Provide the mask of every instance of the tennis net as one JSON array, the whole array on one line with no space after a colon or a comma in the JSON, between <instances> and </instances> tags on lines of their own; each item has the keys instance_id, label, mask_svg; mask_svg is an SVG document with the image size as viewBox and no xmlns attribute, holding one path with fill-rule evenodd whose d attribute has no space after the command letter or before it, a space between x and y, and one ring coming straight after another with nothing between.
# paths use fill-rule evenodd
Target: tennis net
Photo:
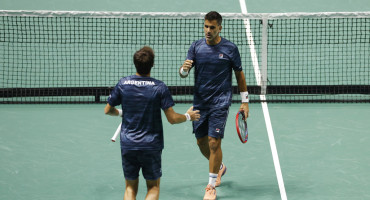
<instances>
[{"instance_id":1,"label":"tennis net","mask_svg":"<svg viewBox=\"0 0 370 200\"><path fill-rule=\"evenodd\" d=\"M120 78L136 73L131 59L135 51L145 45L151 46L156 53L155 64L151 76L164 81L168 86L176 102L181 103L191 103L192 99L194 81L192 73L187 79L181 79L178 74L178 69L186 58L187 51L192 42L203 37L203 18L205 13L141 13L95 12L41 11L0 11L0 103L104 103L112 88ZM252 14L222 13L224 19L221 35L236 44L239 48L251 102L260 102L260 95L266 95L266 102L370 102L370 11L359 13L301 13L279 14ZM236 81L233 77L233 102L241 102Z\"/></svg>"}]
</instances>

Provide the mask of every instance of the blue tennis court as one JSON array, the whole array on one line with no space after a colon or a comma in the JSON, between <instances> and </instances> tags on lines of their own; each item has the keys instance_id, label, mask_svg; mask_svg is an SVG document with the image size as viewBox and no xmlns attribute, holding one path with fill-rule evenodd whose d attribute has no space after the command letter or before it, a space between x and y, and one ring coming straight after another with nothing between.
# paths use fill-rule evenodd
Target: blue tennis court
<instances>
[{"instance_id":1,"label":"blue tennis court","mask_svg":"<svg viewBox=\"0 0 370 200\"><path fill-rule=\"evenodd\" d=\"M240 105L236 102L230 107L230 112L222 145L225 163L228 167L228 172L223 178L223 185L217 189L218 199L256 199L260 200L281 199L370 199L368 188L370 184L369 134L370 126L368 122L370 111L368 103L250 103L249 132L249 141L245 144L240 143L235 130L234 117ZM0 199L39 199L79 199L122 199L125 185L121 164L119 143L112 143L110 139L121 119L104 116L103 111L105 104L0 104ZM208 179L208 163L199 152L192 130L191 122L172 126L164 119L165 148L163 154L163 172L160 199L201 199ZM8 10L110 11L129 12L205 12L216 10L221 13L242 13L240 1L176 1L162 0L157 2L149 1L62 1L16 1L4 0L1 9ZM370 2L363 0L354 2L340 1L263 1L245 1L248 13L323 12L369 12ZM365 52L354 65L363 70L352 74L344 71L331 71L327 74L341 75L345 74L354 79L360 77L360 86L369 86L369 58L365 55L369 53L370 39L365 37L361 46L350 46L351 51L360 48ZM113 69L105 71L91 71L81 68L76 77L67 77L62 79L74 85L75 78L81 80L81 86L90 86L85 81L96 74L104 74L104 78L121 75ZM250 71L250 76L246 77L248 85L255 85L255 80L249 47L246 45L240 49L247 54L248 61L242 65L245 71ZM283 81L289 79L282 74L293 72L297 69L287 69L280 72L269 72L270 83L275 83L273 77L279 73L278 81ZM139 194L136 199L144 199L146 191L145 180L140 176ZM275 54L271 63L292 62L301 65L307 60L294 61L279 60L281 52ZM174 108L178 113L184 113L190 104L186 102L177 104ZM36 82L41 87L50 80L48 76L42 76L42 80L27 79L31 82ZM12 77L22 73L20 69L5 73L3 69L0 75ZM51 63L45 63L33 60L46 55L32 55L32 64L46 65ZM358 29L364 32L369 31L369 17L360 23L368 26ZM309 57L321 56L309 51L302 50L302 55ZM172 57L159 49L168 47L157 45L159 55ZM288 54L295 51L292 46L286 46L284 52ZM335 53L349 46L333 46ZM335 58L350 57L352 56L346 51ZM163 72L159 65L154 74L160 77ZM73 55L64 46L61 55ZM57 63L57 66L75 64L71 61ZM370 94L366 93L355 98L368 99ZM117 50L130 53L130 46ZM251 25L252 32L259 24L259 20ZM292 77L297 81L309 81L302 77ZM26 73L47 73L40 69ZM333 78L326 83L335 84L338 78ZM92 46L85 46L80 48L87 51ZM319 79L319 75L327 72L322 70L314 79ZM168 82L176 84L176 76ZM342 61L330 65L345 65ZM17 81L4 82L0 84L6 85ZM40 49L53 50L40 45ZM177 65L166 60L163 62L172 65ZM94 80L96 85L104 80ZM4 60L10 60L9 57L0 57ZM23 55L15 55L21 60ZM61 68L57 73L65 73ZM254 95L254 99L259 99L259 95ZM254 38L261 37L255 33ZM129 61L121 61L127 65ZM105 100L105 94L100 99ZM107 52L106 57L112 56ZM326 55L319 58L324 60Z\"/></svg>"},{"instance_id":2,"label":"blue tennis court","mask_svg":"<svg viewBox=\"0 0 370 200\"><path fill-rule=\"evenodd\" d=\"M0 148L2 162L1 167L1 199L121 199L124 191L124 179L121 167L119 143L111 143L110 138L120 120L102 115L102 105L1 105L1 139ZM370 195L367 190L370 176L368 170L370 163L367 143L370 139L367 131L370 127L366 117L370 114L367 104L270 104L269 108L288 199L367 199ZM237 106L230 107L230 117L227 124L227 133L223 142L224 162L228 164L228 171L223 180L223 186L218 189L218 199L280 199L279 189L274 169L269 141L260 104L251 104L251 116L249 120L250 135L247 144L241 144L234 130L233 116L237 111ZM163 173L160 199L198 199L202 198L207 180L207 162L199 154L191 128L190 123L171 125L165 122L165 148L163 154ZM138 199L144 199L145 189L144 179L140 178ZM185 112L188 106L179 104L174 107L180 112Z\"/></svg>"}]
</instances>

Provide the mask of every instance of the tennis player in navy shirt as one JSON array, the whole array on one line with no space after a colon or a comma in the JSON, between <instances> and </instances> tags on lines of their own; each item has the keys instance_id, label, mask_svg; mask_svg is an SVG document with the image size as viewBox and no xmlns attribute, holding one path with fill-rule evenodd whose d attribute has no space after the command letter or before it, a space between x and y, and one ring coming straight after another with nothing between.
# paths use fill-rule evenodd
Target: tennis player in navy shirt
<instances>
[{"instance_id":1,"label":"tennis player in navy shirt","mask_svg":"<svg viewBox=\"0 0 370 200\"><path fill-rule=\"evenodd\" d=\"M133 59L137 71L136 75L132 75L121 79L112 91L108 99L108 103L105 108L105 114L116 116L122 116L122 121L120 139L123 171L126 181L126 187L124 197L125 200L135 199L138 191L138 179L140 168L147 183L147 191L146 200L155 200L159 199L159 193L160 177L162 176L161 165L161 159L162 149L164 148L163 131L161 115L161 109L163 110L168 121L172 124L198 120L200 116L198 111L194 111L192 106L184 115L176 113L173 108L174 102L169 90L164 82L150 77L150 71L154 63L154 53L152 49L146 46L135 53ZM122 105L122 110L114 108L119 105Z\"/></svg>"},{"instance_id":2,"label":"tennis player in navy shirt","mask_svg":"<svg viewBox=\"0 0 370 200\"><path fill-rule=\"evenodd\" d=\"M199 121L193 122L193 131L195 134L200 151L209 161L209 180L204 197L206 200L216 199L216 187L221 184L221 178L226 172L226 167L222 162L221 140L224 136L224 131L232 96L232 71L234 71L241 94L242 102L239 111L243 111L248 118L249 107L248 104L248 93L244 74L242 70L241 60L239 51L236 45L219 35L222 29L222 16L214 10L205 15L204 26L205 37L192 43L188 51L187 57L183 65L180 67L179 72L181 78L186 78L191 70L194 66L194 98L193 103L194 109L200 110L201 117Z\"/></svg>"}]
</instances>

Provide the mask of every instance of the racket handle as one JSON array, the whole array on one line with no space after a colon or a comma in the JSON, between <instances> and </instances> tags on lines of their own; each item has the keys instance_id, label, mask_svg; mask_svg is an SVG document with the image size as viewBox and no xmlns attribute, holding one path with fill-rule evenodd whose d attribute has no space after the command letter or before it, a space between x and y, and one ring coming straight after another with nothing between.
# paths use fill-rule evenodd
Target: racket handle
<instances>
[{"instance_id":1,"label":"racket handle","mask_svg":"<svg viewBox=\"0 0 370 200\"><path fill-rule=\"evenodd\" d=\"M119 134L121 130L121 124L123 123L120 123L112 138L111 139L112 142L115 142L117 137Z\"/></svg>"}]
</instances>

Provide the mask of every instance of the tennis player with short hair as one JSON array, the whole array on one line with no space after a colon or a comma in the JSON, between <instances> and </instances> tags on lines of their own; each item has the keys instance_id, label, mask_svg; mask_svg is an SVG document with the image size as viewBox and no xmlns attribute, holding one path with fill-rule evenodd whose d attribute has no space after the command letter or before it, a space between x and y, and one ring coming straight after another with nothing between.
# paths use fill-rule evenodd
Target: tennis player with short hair
<instances>
[{"instance_id":1,"label":"tennis player with short hair","mask_svg":"<svg viewBox=\"0 0 370 200\"><path fill-rule=\"evenodd\" d=\"M204 22L204 29L205 37L192 43L188 51L187 57L183 65L180 67L179 72L181 78L186 78L193 66L194 68L194 76L195 81L194 86L194 98L193 103L194 109L199 109L201 116L200 120L193 122L193 129L201 152L209 161L209 182L206 188L204 199L216 199L216 192L215 187L221 185L221 177L226 173L226 167L222 162L222 158L221 141L224 136L224 130L232 97L232 70L234 70L236 77L239 89L241 91L242 101L239 111L243 110L247 118L249 112L247 87L244 74L242 70L240 54L236 45L219 35L222 29L222 17L218 12L212 11L205 15Z\"/></svg>"},{"instance_id":2,"label":"tennis player with short hair","mask_svg":"<svg viewBox=\"0 0 370 200\"><path fill-rule=\"evenodd\" d=\"M181 123L187 121L194 121L199 119L199 111L193 111L192 107L183 115L175 112L173 108L174 104L172 97L168 88L163 82L150 77L150 71L154 64L154 53L152 49L146 46L139 50L134 54L133 58L137 73L120 79L118 83L112 91L108 99L108 103L104 110L105 114L116 116L122 116L122 121L120 138L122 163L126 186L124 197L125 200L135 199L138 191L138 179L140 168L147 183L147 191L146 200L155 200L159 199L160 177L162 176L161 163L161 154L164 147L162 122L161 117L161 109L163 110L168 121L172 124ZM117 105L122 105L122 110L115 109Z\"/></svg>"}]
</instances>

